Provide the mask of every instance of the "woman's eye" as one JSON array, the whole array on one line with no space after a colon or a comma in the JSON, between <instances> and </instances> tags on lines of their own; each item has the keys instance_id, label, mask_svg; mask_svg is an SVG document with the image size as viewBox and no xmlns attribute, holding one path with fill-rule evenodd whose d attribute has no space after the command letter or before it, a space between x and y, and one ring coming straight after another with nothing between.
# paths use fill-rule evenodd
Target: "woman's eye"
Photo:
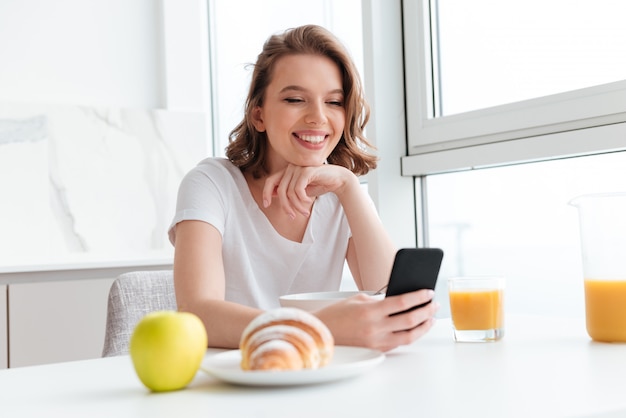
<instances>
[{"instance_id":1,"label":"woman's eye","mask_svg":"<svg viewBox=\"0 0 626 418\"><path fill-rule=\"evenodd\" d=\"M287 98L284 100L288 103L298 103L303 102L303 100L299 98Z\"/></svg>"},{"instance_id":2,"label":"woman's eye","mask_svg":"<svg viewBox=\"0 0 626 418\"><path fill-rule=\"evenodd\" d=\"M328 101L330 102L326 102L331 105L336 106L342 107L343 106L343 102L341 101Z\"/></svg>"}]
</instances>

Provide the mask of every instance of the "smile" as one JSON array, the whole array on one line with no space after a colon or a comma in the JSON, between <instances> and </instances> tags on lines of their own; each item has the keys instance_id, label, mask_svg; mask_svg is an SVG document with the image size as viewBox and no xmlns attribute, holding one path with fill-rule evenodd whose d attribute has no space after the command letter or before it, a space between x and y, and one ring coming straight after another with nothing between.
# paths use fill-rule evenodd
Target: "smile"
<instances>
[{"instance_id":1,"label":"smile","mask_svg":"<svg viewBox=\"0 0 626 418\"><path fill-rule=\"evenodd\" d=\"M301 135L296 135L296 138L297 137L303 141L313 144L318 144L322 143L325 139L327 135L309 135L303 134Z\"/></svg>"}]
</instances>

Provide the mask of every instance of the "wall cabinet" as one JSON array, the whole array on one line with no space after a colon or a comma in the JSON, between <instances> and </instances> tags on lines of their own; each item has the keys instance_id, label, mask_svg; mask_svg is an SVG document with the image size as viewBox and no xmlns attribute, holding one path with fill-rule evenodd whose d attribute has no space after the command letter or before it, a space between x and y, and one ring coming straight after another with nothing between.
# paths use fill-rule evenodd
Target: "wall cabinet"
<instances>
[{"instance_id":1,"label":"wall cabinet","mask_svg":"<svg viewBox=\"0 0 626 418\"><path fill-rule=\"evenodd\" d=\"M0 285L0 369L8 368L8 327L7 304L7 285Z\"/></svg>"},{"instance_id":2,"label":"wall cabinet","mask_svg":"<svg viewBox=\"0 0 626 418\"><path fill-rule=\"evenodd\" d=\"M9 367L16 367L101 357L104 338L108 292L114 279L92 279L88 280L39 283L14 284L8 285Z\"/></svg>"},{"instance_id":3,"label":"wall cabinet","mask_svg":"<svg viewBox=\"0 0 626 418\"><path fill-rule=\"evenodd\" d=\"M149 260L111 261L37 266L27 269L23 267L0 267L0 369L94 358L101 357L104 341L109 290L115 278L124 273L133 271L173 269L171 259Z\"/></svg>"}]
</instances>

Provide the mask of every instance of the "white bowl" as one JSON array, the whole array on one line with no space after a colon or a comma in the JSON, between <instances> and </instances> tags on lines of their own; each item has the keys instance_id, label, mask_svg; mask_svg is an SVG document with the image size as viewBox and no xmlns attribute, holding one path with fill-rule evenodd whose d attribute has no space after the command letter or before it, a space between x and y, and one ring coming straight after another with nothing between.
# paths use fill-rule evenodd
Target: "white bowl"
<instances>
[{"instance_id":1,"label":"white bowl","mask_svg":"<svg viewBox=\"0 0 626 418\"><path fill-rule=\"evenodd\" d=\"M383 299L385 295L384 294L374 295L375 291L329 291L325 292L320 292L292 294L279 297L280 303L282 307L293 307L302 309L308 311L314 311L346 298L354 296L361 293L369 295L379 300Z\"/></svg>"}]
</instances>

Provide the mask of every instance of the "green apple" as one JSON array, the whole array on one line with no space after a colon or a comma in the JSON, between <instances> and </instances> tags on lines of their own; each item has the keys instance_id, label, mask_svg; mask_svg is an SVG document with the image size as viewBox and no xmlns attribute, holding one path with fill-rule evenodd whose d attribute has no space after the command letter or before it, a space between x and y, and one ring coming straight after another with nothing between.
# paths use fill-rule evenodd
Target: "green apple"
<instances>
[{"instance_id":1,"label":"green apple","mask_svg":"<svg viewBox=\"0 0 626 418\"><path fill-rule=\"evenodd\" d=\"M152 391L159 392L182 389L189 384L197 372L206 351L208 342L206 330L201 320L194 314L186 312L166 311L157 311L145 315L135 327L130 340L129 351L136 373L143 384Z\"/></svg>"}]
</instances>

